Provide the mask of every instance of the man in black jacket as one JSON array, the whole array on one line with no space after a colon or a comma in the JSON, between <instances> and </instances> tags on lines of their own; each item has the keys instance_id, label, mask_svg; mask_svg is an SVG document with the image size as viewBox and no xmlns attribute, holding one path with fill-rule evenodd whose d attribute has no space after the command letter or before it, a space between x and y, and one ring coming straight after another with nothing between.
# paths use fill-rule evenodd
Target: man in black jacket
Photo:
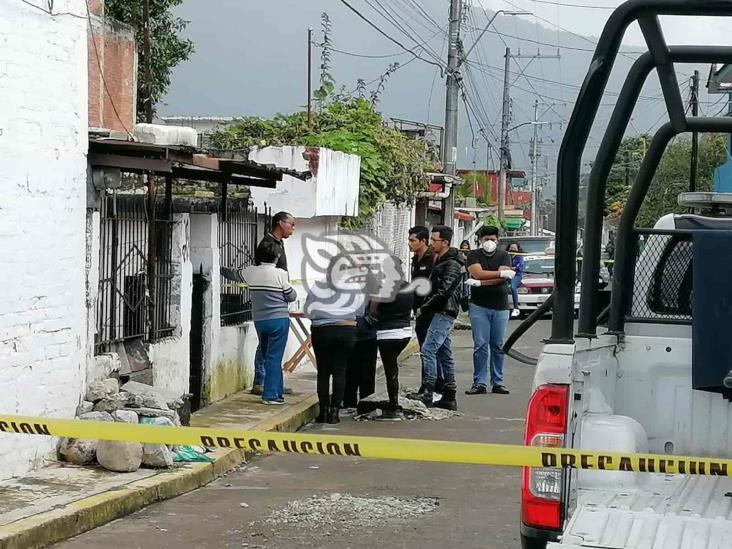
<instances>
[{"instance_id":1,"label":"man in black jacket","mask_svg":"<svg viewBox=\"0 0 732 549\"><path fill-rule=\"evenodd\" d=\"M443 396L434 406L453 410L457 409L455 376L451 345L451 331L460 309L462 274L465 262L456 249L450 246L453 235L452 229L440 224L432 229L431 239L432 249L435 255L435 262L430 276L431 292L417 311L417 315L431 315L432 319L421 349L422 367L424 375L424 385L416 397L428 406L432 406L433 397L437 375L437 365L439 360L444 378Z\"/></svg>"}]
</instances>

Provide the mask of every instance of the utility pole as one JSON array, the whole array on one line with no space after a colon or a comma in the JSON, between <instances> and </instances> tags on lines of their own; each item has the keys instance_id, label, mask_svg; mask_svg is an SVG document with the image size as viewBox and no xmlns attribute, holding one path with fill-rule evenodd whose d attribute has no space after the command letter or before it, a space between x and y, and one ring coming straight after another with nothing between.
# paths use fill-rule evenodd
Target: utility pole
<instances>
[{"instance_id":1,"label":"utility pole","mask_svg":"<svg viewBox=\"0 0 732 549\"><path fill-rule=\"evenodd\" d=\"M509 125L511 121L510 76L510 63L511 59L561 59L560 53L550 56L544 56L540 52L535 55L512 54L510 48L506 47L505 53L504 74L503 97L501 128L500 165L500 171L498 195L498 218L502 221L505 216L506 187L508 175L507 172L510 167L510 156ZM519 75L523 74L523 69ZM541 123L536 122L534 125Z\"/></svg>"},{"instance_id":2,"label":"utility pole","mask_svg":"<svg viewBox=\"0 0 732 549\"><path fill-rule=\"evenodd\" d=\"M538 99L534 103L533 132L531 158L531 182L530 186L531 200L531 218L530 235L535 236L539 235L538 204L537 173L538 149Z\"/></svg>"},{"instance_id":3,"label":"utility pole","mask_svg":"<svg viewBox=\"0 0 732 549\"><path fill-rule=\"evenodd\" d=\"M308 129L312 132L312 38L313 30L312 28L308 28L307 67L307 113Z\"/></svg>"},{"instance_id":4,"label":"utility pole","mask_svg":"<svg viewBox=\"0 0 732 549\"><path fill-rule=\"evenodd\" d=\"M690 180L689 191L695 193L696 189L698 166L698 132L694 131L692 134ZM699 71L695 69L691 82L691 100L692 116L697 118L699 111Z\"/></svg>"},{"instance_id":5,"label":"utility pole","mask_svg":"<svg viewBox=\"0 0 732 549\"><path fill-rule=\"evenodd\" d=\"M149 0L142 0L143 4L143 47L144 59L145 89L144 110L145 122L152 123L153 119L152 84L151 54L150 33L150 17Z\"/></svg>"},{"instance_id":6,"label":"utility pole","mask_svg":"<svg viewBox=\"0 0 732 549\"><path fill-rule=\"evenodd\" d=\"M511 52L509 47L506 47L505 54L503 96L501 130L499 186L498 191L498 217L499 221L503 220L505 216L505 209L507 170L509 166L509 151L508 128L510 121L510 67Z\"/></svg>"},{"instance_id":7,"label":"utility pole","mask_svg":"<svg viewBox=\"0 0 732 549\"><path fill-rule=\"evenodd\" d=\"M462 15L462 0L451 0L449 16L448 45L448 57L445 116L445 128L443 148L442 152L444 173L454 176L456 172L457 152L458 108L460 80L459 69L461 58L460 26ZM454 189L452 189L443 203L443 223L451 227L454 225Z\"/></svg>"}]
</instances>

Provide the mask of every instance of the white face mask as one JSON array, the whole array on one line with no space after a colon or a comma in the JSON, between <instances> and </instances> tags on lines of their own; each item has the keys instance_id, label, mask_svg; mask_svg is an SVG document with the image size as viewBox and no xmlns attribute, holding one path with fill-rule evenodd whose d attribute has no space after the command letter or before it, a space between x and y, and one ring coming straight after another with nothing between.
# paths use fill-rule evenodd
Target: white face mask
<instances>
[{"instance_id":1,"label":"white face mask","mask_svg":"<svg viewBox=\"0 0 732 549\"><path fill-rule=\"evenodd\" d=\"M495 252L497 248L497 244L495 241L491 240L487 240L482 243L482 247L483 251L489 254L491 254Z\"/></svg>"}]
</instances>

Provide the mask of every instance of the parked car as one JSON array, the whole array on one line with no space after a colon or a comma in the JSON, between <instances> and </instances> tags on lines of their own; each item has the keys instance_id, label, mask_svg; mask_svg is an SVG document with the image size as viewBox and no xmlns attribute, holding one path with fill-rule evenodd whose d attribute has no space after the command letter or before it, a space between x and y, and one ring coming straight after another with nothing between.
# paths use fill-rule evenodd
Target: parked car
<instances>
[{"instance_id":1,"label":"parked car","mask_svg":"<svg viewBox=\"0 0 732 549\"><path fill-rule=\"evenodd\" d=\"M519 309L522 316L530 313L535 310L545 302L554 289L554 257L547 254L525 255L525 269L522 282L518 289L518 295ZM578 310L579 306L579 285L578 283L575 298L575 309Z\"/></svg>"},{"instance_id":2,"label":"parked car","mask_svg":"<svg viewBox=\"0 0 732 549\"><path fill-rule=\"evenodd\" d=\"M524 253L529 254L542 254L553 253L554 245L554 236L517 236L515 237L506 237L502 238L499 244L499 249L506 250L511 243L516 242L520 245Z\"/></svg>"}]
</instances>

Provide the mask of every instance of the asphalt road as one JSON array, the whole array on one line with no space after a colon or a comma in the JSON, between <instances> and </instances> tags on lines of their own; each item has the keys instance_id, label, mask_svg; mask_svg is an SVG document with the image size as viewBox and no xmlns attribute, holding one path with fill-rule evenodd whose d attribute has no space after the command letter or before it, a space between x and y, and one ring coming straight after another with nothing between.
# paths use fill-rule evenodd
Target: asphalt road
<instances>
[{"instance_id":1,"label":"asphalt road","mask_svg":"<svg viewBox=\"0 0 732 549\"><path fill-rule=\"evenodd\" d=\"M290 455L261 455L208 486L172 500L155 505L56 546L63 549L100 548L130 549L145 548L282 548L371 549L386 547L397 549L455 548L513 549L518 547L520 469ZM457 331L454 340L459 388L459 416L439 421L418 420L397 422L355 421L349 417L336 426L309 426L304 429L326 433L472 441L522 443L524 414L534 369L507 358L505 379L511 395L464 395L472 380L472 341L470 331ZM525 353L537 356L541 338L548 336L550 322L543 320L516 347ZM402 368L402 385L418 386L419 357L412 357Z\"/></svg>"}]
</instances>

